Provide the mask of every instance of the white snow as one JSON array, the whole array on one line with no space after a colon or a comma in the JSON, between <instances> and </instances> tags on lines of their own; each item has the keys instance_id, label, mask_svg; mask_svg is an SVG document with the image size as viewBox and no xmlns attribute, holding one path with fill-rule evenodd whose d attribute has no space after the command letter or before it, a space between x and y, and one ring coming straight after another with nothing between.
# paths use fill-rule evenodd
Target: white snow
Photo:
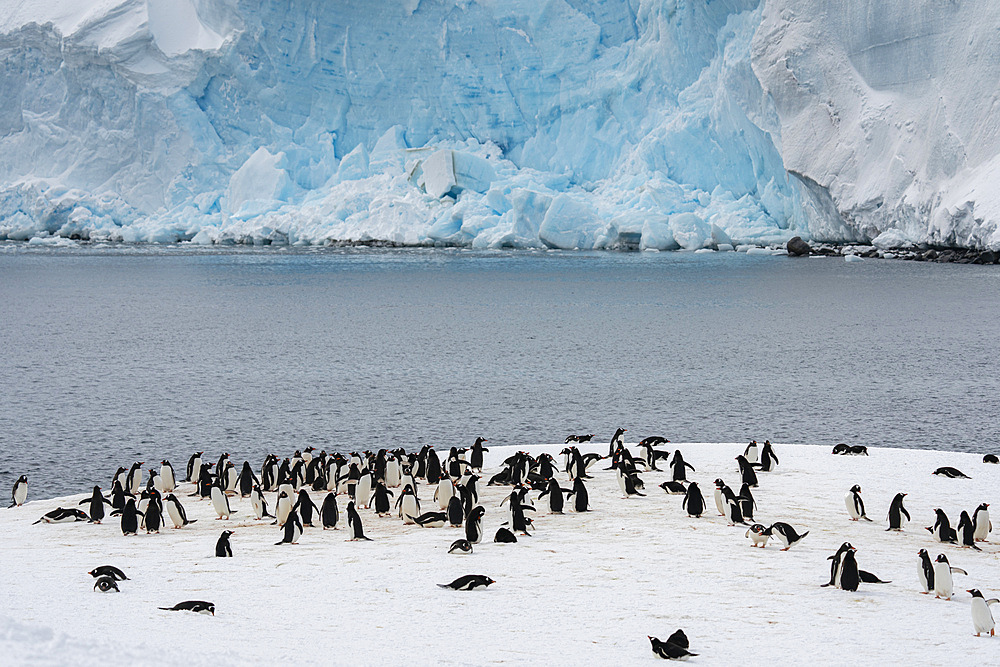
<instances>
[{"instance_id":1,"label":"white snow","mask_svg":"<svg viewBox=\"0 0 1000 667\"><path fill-rule=\"evenodd\" d=\"M646 635L665 637L681 626L692 640L693 664L956 664L992 664L1000 639L974 638L967 588L979 587L988 598L1000 593L1000 560L995 531L981 553L935 542L925 529L940 506L956 525L960 512L997 499L1000 466L982 464L979 454L871 448L869 457L832 456L829 446L775 445L780 464L774 473L759 473L758 521L785 521L810 535L789 551L751 548L742 527L731 527L713 510L713 480L718 476L737 489L736 457L743 444L673 444L697 470L688 476L700 484L710 509L700 520L680 510L681 496L667 496L657 487L670 473L642 473L648 496L623 500L614 474L598 461L587 484L593 512L550 515L539 502L534 534L508 546L490 540L508 511L497 506L510 487L481 487L487 537L469 557L446 554L459 529L423 529L362 511L369 542L346 542L346 530L307 529L298 545L274 546L280 535L276 527L253 521L248 500L233 499L234 519L217 522L210 502L180 496L195 524L184 529L124 538L114 518L102 524L30 525L55 506L74 506L83 496L36 501L0 512L6 600L0 613L0 650L10 664L308 664L569 664L654 664ZM916 552L944 553L970 576L955 575L957 595L949 602L918 593ZM859 566L893 583L863 584L857 594L819 586L829 579L829 556L846 540L856 546ZM87 571L102 564L117 564L131 577L116 595L96 593ZM908 492L905 505L914 519L902 533L885 532L886 507L895 492ZM498 582L486 590L456 593L435 586L467 573L484 573ZM844 506L844 493L858 483L873 523L850 522ZM208 599L217 605L216 617L156 610L186 599ZM224 527L233 529L234 559L213 558L215 540ZM486 479L515 448L495 447L487 455ZM971 480L938 478L929 473L950 464L972 476ZM581 446L582 451L607 452L606 443ZM560 445L538 445L525 450L559 452ZM428 506L433 489L423 484L419 495Z\"/></svg>"}]
</instances>

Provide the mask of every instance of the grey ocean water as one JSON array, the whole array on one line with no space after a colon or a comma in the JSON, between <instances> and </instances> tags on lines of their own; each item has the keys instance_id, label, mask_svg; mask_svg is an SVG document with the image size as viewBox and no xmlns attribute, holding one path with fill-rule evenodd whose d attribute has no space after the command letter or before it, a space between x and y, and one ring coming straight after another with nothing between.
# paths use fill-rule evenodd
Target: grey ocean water
<instances>
[{"instance_id":1,"label":"grey ocean water","mask_svg":"<svg viewBox=\"0 0 1000 667\"><path fill-rule=\"evenodd\" d=\"M29 474L34 498L106 487L116 466L169 458L179 470L196 448L214 459L224 451L258 465L268 451L283 455L310 445L329 449L466 445L481 434L497 445L562 441L569 432L593 432L605 440L618 425L636 438L658 433L674 441L771 441L999 451L997 337L1000 327L1000 275L995 268L871 260L851 265L837 258L797 259L736 254L504 252L441 250L343 250L245 249L201 251L150 247L41 249L20 245L0 248L0 485L9 489L18 474Z\"/></svg>"}]
</instances>

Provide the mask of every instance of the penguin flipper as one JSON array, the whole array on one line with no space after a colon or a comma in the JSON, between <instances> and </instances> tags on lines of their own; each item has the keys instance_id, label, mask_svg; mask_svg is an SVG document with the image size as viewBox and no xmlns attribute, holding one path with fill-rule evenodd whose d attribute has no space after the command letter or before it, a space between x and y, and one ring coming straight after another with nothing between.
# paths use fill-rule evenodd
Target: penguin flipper
<instances>
[{"instance_id":1,"label":"penguin flipper","mask_svg":"<svg viewBox=\"0 0 1000 667\"><path fill-rule=\"evenodd\" d=\"M954 572L960 573L968 577L968 573L963 569L955 567L950 567L951 572L956 573Z\"/></svg>"},{"instance_id":2,"label":"penguin flipper","mask_svg":"<svg viewBox=\"0 0 1000 667\"><path fill-rule=\"evenodd\" d=\"M991 598L993 599L989 599L986 601L988 605L991 604L995 604L1000 603L1000 599L996 598Z\"/></svg>"}]
</instances>

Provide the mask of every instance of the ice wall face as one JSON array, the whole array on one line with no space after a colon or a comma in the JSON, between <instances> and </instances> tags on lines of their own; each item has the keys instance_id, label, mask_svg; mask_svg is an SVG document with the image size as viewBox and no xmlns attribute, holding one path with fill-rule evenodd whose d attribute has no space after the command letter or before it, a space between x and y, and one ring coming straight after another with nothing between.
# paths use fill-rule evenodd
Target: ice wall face
<instances>
[{"instance_id":1,"label":"ice wall face","mask_svg":"<svg viewBox=\"0 0 1000 667\"><path fill-rule=\"evenodd\" d=\"M912 72L889 73L864 40L850 29L851 17L834 20L814 12L782 13L783 2L652 0L499 0L263 3L232 0L56 0L0 5L0 50L7 64L0 77L0 239L53 235L145 241L324 243L334 239L497 246L609 247L629 232L647 248L695 248L734 242L779 242L795 234L833 240L869 238L893 224L922 239L920 224L887 211L922 210L915 190L900 208L883 195L879 216L868 215L878 184L845 178L885 172L886 145L868 146L836 126L809 137L824 86L862 74L913 83ZM919 195L925 198L942 178L956 178L967 163L954 149L973 138L940 139L928 124L938 115L913 121L938 148ZM957 212L923 227L967 225L983 231L991 225L961 203L948 207ZM860 62L817 56L808 40L823 37ZM847 113L855 89L846 83L828 89ZM890 125L908 116L900 101L898 111L875 120ZM947 121L957 134L983 117ZM891 93L901 100L913 93L908 89Z\"/></svg>"}]
</instances>

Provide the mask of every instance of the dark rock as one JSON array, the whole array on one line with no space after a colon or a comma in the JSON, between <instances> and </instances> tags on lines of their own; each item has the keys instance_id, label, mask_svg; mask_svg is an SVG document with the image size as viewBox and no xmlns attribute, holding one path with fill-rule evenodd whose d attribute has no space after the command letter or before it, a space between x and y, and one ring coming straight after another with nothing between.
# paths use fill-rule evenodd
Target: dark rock
<instances>
[{"instance_id":1,"label":"dark rock","mask_svg":"<svg viewBox=\"0 0 1000 667\"><path fill-rule=\"evenodd\" d=\"M925 260L934 260L938 258L938 254L936 250L930 249L923 253L922 258Z\"/></svg>"},{"instance_id":2,"label":"dark rock","mask_svg":"<svg viewBox=\"0 0 1000 667\"><path fill-rule=\"evenodd\" d=\"M987 250L978 255L978 256L974 261L974 263L979 264L991 264L995 263L997 258L996 254L993 251Z\"/></svg>"},{"instance_id":3,"label":"dark rock","mask_svg":"<svg viewBox=\"0 0 1000 667\"><path fill-rule=\"evenodd\" d=\"M792 256L806 256L810 254L812 248L800 237L797 236L790 239L787 243L786 247L789 255Z\"/></svg>"}]
</instances>

